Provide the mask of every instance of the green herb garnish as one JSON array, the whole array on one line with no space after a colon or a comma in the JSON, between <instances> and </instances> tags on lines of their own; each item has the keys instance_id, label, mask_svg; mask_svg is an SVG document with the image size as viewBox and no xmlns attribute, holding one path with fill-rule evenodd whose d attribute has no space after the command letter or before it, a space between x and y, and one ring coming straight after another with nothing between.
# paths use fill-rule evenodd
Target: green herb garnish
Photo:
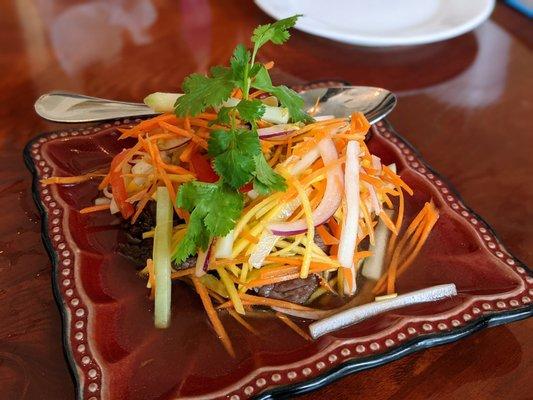
<instances>
[{"instance_id":1,"label":"green herb garnish","mask_svg":"<svg viewBox=\"0 0 533 400\"><path fill-rule=\"evenodd\" d=\"M194 116L210 108L218 109L217 118L214 123L228 128L212 131L208 143L208 153L213 159L213 167L221 179L216 183L188 182L181 186L177 199L177 206L191 212L186 234L175 250L173 258L178 261L183 261L188 257L196 253L198 249L206 250L211 239L228 234L235 225L242 212L244 202L243 195L239 190L245 185L251 183L258 194L265 195L275 191L286 191L286 181L269 166L262 152L257 131L257 122L264 115L266 108L261 101L249 98L250 88L261 90L277 97L282 106L288 110L290 119L294 122L309 122L313 119L303 111L304 102L297 93L285 86L274 86L267 69L260 63L255 62L258 51L263 45L269 42L279 45L285 43L290 37L289 29L295 25L299 14L270 24L261 25L254 30L251 40L253 44L252 53L241 44L236 47L231 58L229 67L216 66L211 68L209 76L193 73L185 79L182 86L184 95L178 98L175 105L175 114L181 117ZM236 88L242 90L242 99L223 106ZM236 120L237 114L248 126L237 126Z\"/></svg>"}]
</instances>

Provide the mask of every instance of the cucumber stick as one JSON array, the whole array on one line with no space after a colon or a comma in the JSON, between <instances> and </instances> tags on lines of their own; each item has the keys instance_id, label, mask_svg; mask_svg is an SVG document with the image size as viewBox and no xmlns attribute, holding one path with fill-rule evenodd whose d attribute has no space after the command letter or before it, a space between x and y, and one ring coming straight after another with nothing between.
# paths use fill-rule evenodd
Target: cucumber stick
<instances>
[{"instance_id":1,"label":"cucumber stick","mask_svg":"<svg viewBox=\"0 0 533 400\"><path fill-rule=\"evenodd\" d=\"M173 209L167 187L158 187L156 194L157 205L156 208L156 224L154 237L153 258L156 288L155 286L155 309L154 314L155 326L158 328L166 328L170 325L171 305L171 243L173 219Z\"/></svg>"}]
</instances>

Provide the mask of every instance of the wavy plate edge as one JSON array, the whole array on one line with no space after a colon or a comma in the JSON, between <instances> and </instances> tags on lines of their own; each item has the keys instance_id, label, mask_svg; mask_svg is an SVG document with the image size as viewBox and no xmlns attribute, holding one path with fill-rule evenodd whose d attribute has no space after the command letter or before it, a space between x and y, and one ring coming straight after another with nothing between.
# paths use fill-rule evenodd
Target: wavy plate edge
<instances>
[{"instance_id":1,"label":"wavy plate edge","mask_svg":"<svg viewBox=\"0 0 533 400\"><path fill-rule=\"evenodd\" d=\"M227 392L232 400L240 399L240 393L245 397L253 396L257 388L258 393L255 398L262 399L281 398L309 392L320 388L349 374L381 365L426 348L452 342L469 335L481 329L527 318L533 315L533 306L530 299L527 295L522 298L524 306L508 311L498 311L499 305L494 313L474 318L472 322L455 326L448 332L423 334L400 345L394 346L391 350L371 356L348 359L329 369L324 373L303 380L296 383L275 387L261 392L261 388L266 385L265 379L259 378L260 372L255 374L250 381L255 383L256 388L247 384L241 385L240 390ZM45 142L48 138L67 137L71 133L80 131L84 134L96 133L102 129L133 122L127 119L114 121L92 128L77 128L55 132L44 133L31 140L24 149L24 160L32 175L32 195L41 216L41 237L53 266L52 283L54 296L62 317L62 337L64 354L75 382L76 398L96 399L101 389L94 381L86 385L86 380L93 380L99 375L89 376L79 373L85 369L87 365L81 365L76 361L70 337L71 333L71 314L60 288L59 275L59 257L54 247L49 229L49 216L39 190L39 174L34 159L36 144ZM391 140L399 149L406 148L410 150L420 164L420 168L425 169L443 183L443 187L448 188L451 196L456 198L462 209L486 227L486 231L509 257L508 267L515 266L519 273L527 275L527 283L526 292L533 282L533 272L522 262L504 248L495 232L486 221L464 204L463 200L450 183L432 168L428 164L413 146L393 129L389 122L380 122L375 126L373 134L386 132L397 140ZM288 380L292 380L289 371ZM404 147L398 146L400 142ZM249 380L250 376L243 379ZM276 379L272 379L275 385Z\"/></svg>"}]
</instances>

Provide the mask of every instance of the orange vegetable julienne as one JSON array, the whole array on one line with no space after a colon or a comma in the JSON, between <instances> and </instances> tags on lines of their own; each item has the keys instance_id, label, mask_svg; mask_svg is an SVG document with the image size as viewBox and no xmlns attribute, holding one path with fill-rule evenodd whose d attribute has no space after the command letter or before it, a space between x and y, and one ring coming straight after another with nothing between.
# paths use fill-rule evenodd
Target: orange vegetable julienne
<instances>
[{"instance_id":1,"label":"orange vegetable julienne","mask_svg":"<svg viewBox=\"0 0 533 400\"><path fill-rule=\"evenodd\" d=\"M97 205L86 207L80 210L80 214L83 214L95 212L104 210L108 210L110 208L110 204L100 204L102 205Z\"/></svg>"},{"instance_id":2,"label":"orange vegetable julienne","mask_svg":"<svg viewBox=\"0 0 533 400\"><path fill-rule=\"evenodd\" d=\"M289 327L295 332L306 340L311 342L312 338L304 331L294 322L286 315L282 313L278 312L276 312L276 316Z\"/></svg>"},{"instance_id":3,"label":"orange vegetable julienne","mask_svg":"<svg viewBox=\"0 0 533 400\"><path fill-rule=\"evenodd\" d=\"M196 276L192 275L191 279L196 290L202 302L207 314L216 333L222 342L227 352L235 359L235 352L228 335L212 303L209 295L206 289Z\"/></svg>"},{"instance_id":4,"label":"orange vegetable julienne","mask_svg":"<svg viewBox=\"0 0 533 400\"><path fill-rule=\"evenodd\" d=\"M334 236L326 229L324 225L319 225L316 229L317 232L321 238L325 245L338 245L339 243L339 239L338 239Z\"/></svg>"}]
</instances>

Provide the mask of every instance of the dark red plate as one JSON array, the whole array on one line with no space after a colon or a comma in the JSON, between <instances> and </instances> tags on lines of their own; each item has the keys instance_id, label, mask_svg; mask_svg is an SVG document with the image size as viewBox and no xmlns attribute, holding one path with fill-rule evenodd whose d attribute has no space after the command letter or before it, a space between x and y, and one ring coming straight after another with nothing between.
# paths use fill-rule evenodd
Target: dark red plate
<instances>
[{"instance_id":1,"label":"dark red plate","mask_svg":"<svg viewBox=\"0 0 533 400\"><path fill-rule=\"evenodd\" d=\"M250 321L262 334L258 337L242 330L232 319L223 318L237 352L235 360L228 356L211 328L199 299L190 289L180 283L173 286L173 307L171 329L155 330L152 320L152 303L148 298L144 280L138 277L132 264L115 251L120 225L117 218L106 213L80 215L77 210L90 205L97 195L97 182L66 186L41 186L39 179L54 176L79 175L108 165L110 160L125 144L116 140L118 136L117 127L138 121L122 120L88 129L63 131L43 134L28 144L25 150L26 163L34 175L34 196L42 217L42 237L54 264L54 286L57 300L63 315L65 349L77 383L79 397L86 399L131 399L226 398L237 400L251 397L268 398L277 395L292 395L315 389L348 373L382 364L420 349L452 341L485 327L532 316L533 277L530 270L507 251L489 226L464 204L447 183L424 162L412 147L385 122L376 125L368 145L386 164L395 162L403 179L415 190L415 195L406 199L407 219L419 210L424 202L432 198L440 212L440 218L417 260L398 281L399 293L446 283L455 283L459 292L457 297L435 303L413 306L381 315L308 343L276 319L255 319Z\"/></svg>"}]
</instances>

